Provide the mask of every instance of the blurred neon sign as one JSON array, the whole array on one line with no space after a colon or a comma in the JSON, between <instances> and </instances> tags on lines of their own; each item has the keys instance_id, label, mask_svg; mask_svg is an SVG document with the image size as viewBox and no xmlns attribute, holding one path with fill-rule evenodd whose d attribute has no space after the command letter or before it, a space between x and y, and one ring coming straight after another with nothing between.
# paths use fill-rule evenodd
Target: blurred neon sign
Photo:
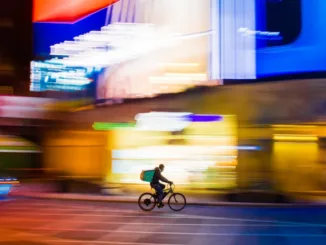
<instances>
[{"instance_id":1,"label":"blurred neon sign","mask_svg":"<svg viewBox=\"0 0 326 245\"><path fill-rule=\"evenodd\" d=\"M188 127L191 123L198 122L216 122L222 120L223 116L217 115L194 114L187 112L151 112L149 113L140 113L135 116L136 123L117 123L99 122L95 122L92 126L94 130L104 131L108 130L123 129L132 129L144 131L164 131L169 132L180 131Z\"/></svg>"},{"instance_id":2,"label":"blurred neon sign","mask_svg":"<svg viewBox=\"0 0 326 245\"><path fill-rule=\"evenodd\" d=\"M136 128L137 130L160 131L180 131L184 129L194 122L216 122L222 120L222 116L216 115L205 115L195 114L187 112L152 112L148 113L141 113L136 115L135 120L137 121Z\"/></svg>"},{"instance_id":3,"label":"blurred neon sign","mask_svg":"<svg viewBox=\"0 0 326 245\"><path fill-rule=\"evenodd\" d=\"M154 131L179 131L184 129L189 126L191 122L188 120L187 116L191 115L191 113L183 112L185 113L179 113L159 112L152 112L148 113L143 113L136 115L135 120L137 121L136 128L137 130Z\"/></svg>"},{"instance_id":4,"label":"blurred neon sign","mask_svg":"<svg viewBox=\"0 0 326 245\"><path fill-rule=\"evenodd\" d=\"M244 36L256 37L257 39L270 40L282 40L283 38L280 33L281 32L275 32L261 31L251 30L248 28L239 28L238 31L240 33Z\"/></svg>"},{"instance_id":5,"label":"blurred neon sign","mask_svg":"<svg viewBox=\"0 0 326 245\"><path fill-rule=\"evenodd\" d=\"M134 128L135 124L131 123L113 123L99 122L95 122L92 127L93 127L94 130L101 131L105 131L119 129L127 129Z\"/></svg>"},{"instance_id":6,"label":"blurred neon sign","mask_svg":"<svg viewBox=\"0 0 326 245\"><path fill-rule=\"evenodd\" d=\"M61 64L58 59L54 59L51 61L35 61L31 63L31 79L30 90L33 91L56 90L72 90L70 91L86 89L84 88L93 82L93 75L95 71L92 67L67 67Z\"/></svg>"}]
</instances>

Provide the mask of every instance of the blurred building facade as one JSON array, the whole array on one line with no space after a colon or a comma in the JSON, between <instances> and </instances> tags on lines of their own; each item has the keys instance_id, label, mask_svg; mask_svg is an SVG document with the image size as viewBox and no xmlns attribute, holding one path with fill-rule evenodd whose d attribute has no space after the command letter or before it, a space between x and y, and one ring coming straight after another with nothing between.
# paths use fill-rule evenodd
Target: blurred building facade
<instances>
[{"instance_id":1,"label":"blurred building facade","mask_svg":"<svg viewBox=\"0 0 326 245\"><path fill-rule=\"evenodd\" d=\"M29 91L30 62L32 59L32 0L12 0L10 1L1 1L0 6L0 31L1 35L0 42L0 94L8 94L12 93L25 94Z\"/></svg>"},{"instance_id":2,"label":"blurred building facade","mask_svg":"<svg viewBox=\"0 0 326 245\"><path fill-rule=\"evenodd\" d=\"M144 143L139 140L143 135L132 141L130 132L125 134L114 131L95 132L90 126L95 122L108 124L133 122L136 114L154 111L185 111L198 114L236 115L238 128L237 134L238 142L233 142L231 146L240 145L259 146L267 151L241 151L237 156L237 186L247 188L267 180L285 191L298 190L305 191L318 190L324 188L323 176L314 178L321 168L320 164L325 156L325 148L320 143L326 136L325 126L306 125L281 127L277 124L313 124L325 115L325 81L320 79L301 81L253 85L232 86L224 86L203 91L162 98L134 101L105 108L55 117L65 120L64 126L74 130L58 130L55 126L53 131L44 133L19 125L24 132L18 132L8 127L6 131L29 139L43 147L42 160L31 160L31 163L40 162L39 166L60 170L73 177L95 177L107 181L130 182L139 181L138 173L144 165L134 164L136 160L143 163L148 157L137 153L135 159L126 159L116 154L128 150L128 154ZM12 87L12 90L6 88L2 91L13 91L17 94L25 94L29 89L29 70L32 53L32 0L14 0L0 3L0 29L1 33L0 48L0 86ZM222 54L213 51L209 60L206 49L208 41L206 36L187 45L177 46L171 53L163 52L169 58L178 51L188 56L179 55L187 60L163 60L165 79L153 79L155 84L166 83L175 83L175 79L170 76L177 77L184 85L185 81L180 78L180 73L195 73L210 72L219 77L231 77L235 74L238 79L244 78L238 68L247 67L237 63L237 57L245 57L246 52L233 53L236 49L248 40L249 46L255 46L247 35L236 36L229 27L237 30L245 24L251 27L252 23L229 23L234 9L234 4L224 5L222 11L226 20L224 28L215 33L220 33L224 40L215 36L212 41L224 41L227 45ZM158 24L165 19L173 30L188 35L192 33L198 34L209 33L211 29L216 30L218 21L213 18L215 25L211 26L208 18L209 1L199 0L192 0L204 8L190 8L181 15L176 14L171 19L171 6L176 7L173 12L177 12L189 2L178 0L178 4L172 1L155 1L156 5L142 10L152 10L151 15L141 12L140 16L151 18L151 22ZM102 81L107 88L116 88L121 84L128 88L129 79L120 76L127 72L142 70L139 66L146 67L157 59L157 55L150 59L144 59L119 66L115 76L107 77ZM214 72L207 69L206 60L218 63L220 55L229 66L222 66ZM209 174L218 172L219 176L209 176L219 181L218 186L222 186L226 166L222 165L216 172L205 169ZM141 76L134 72L131 75L134 87L144 92L148 86L139 86ZM199 22L189 11L199 12L205 17ZM114 5L121 12L124 2L136 2L122 0ZM189 50L194 50L204 55L191 55L195 60L189 59ZM114 98L108 89L103 89L108 93L100 99ZM123 173L132 167L138 168L131 175ZM232 40L243 41L234 45L227 41L231 34ZM253 61L248 63L251 72L244 77L254 73ZM241 8L239 20L248 12ZM204 136L211 141L214 135L210 132ZM41 41L48 37L50 33L39 35ZM216 2L235 3L235 0L221 0ZM184 135L165 136L165 138L179 138ZM46 27L54 23L47 23L43 30L52 31ZM186 14L189 20L180 22ZM26 124L34 124L28 118ZM88 125L87 129L81 129L84 124ZM298 183L304 179L312 181ZM208 76L204 75L204 79L199 79L206 81ZM104 8L104 21L107 12ZM110 27L126 26L119 24ZM301 151L302 157L295 154ZM147 148L146 153L153 153ZM234 180L234 175L227 178ZM150 137L159 136L152 133ZM151 161L150 166L157 164ZM197 161L202 163L203 157ZM320 0L315 2L323 5ZM122 95L117 97L130 98ZM242 58L241 62L249 60ZM67 97L72 98L72 92ZM163 16L164 11L169 14ZM36 125L40 128L40 121ZM87 96L81 93L80 97ZM154 1L142 1L150 3Z\"/></svg>"}]
</instances>

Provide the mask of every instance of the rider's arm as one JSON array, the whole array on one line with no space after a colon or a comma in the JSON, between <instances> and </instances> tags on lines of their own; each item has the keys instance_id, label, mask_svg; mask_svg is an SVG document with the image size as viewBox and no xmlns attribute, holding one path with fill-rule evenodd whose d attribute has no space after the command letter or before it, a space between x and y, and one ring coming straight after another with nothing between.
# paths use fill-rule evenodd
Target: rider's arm
<instances>
[{"instance_id":1,"label":"rider's arm","mask_svg":"<svg viewBox=\"0 0 326 245\"><path fill-rule=\"evenodd\" d=\"M158 176L159 180L166 183L171 184L172 182L167 179L159 172Z\"/></svg>"}]
</instances>

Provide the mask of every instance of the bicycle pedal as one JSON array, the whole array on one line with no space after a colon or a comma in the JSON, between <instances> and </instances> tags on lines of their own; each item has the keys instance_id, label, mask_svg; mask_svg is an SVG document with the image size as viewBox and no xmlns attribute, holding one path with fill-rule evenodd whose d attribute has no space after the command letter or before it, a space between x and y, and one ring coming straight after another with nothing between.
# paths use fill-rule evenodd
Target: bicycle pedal
<instances>
[{"instance_id":1,"label":"bicycle pedal","mask_svg":"<svg viewBox=\"0 0 326 245\"><path fill-rule=\"evenodd\" d=\"M164 204L158 204L157 207L159 208L163 208L164 206Z\"/></svg>"}]
</instances>

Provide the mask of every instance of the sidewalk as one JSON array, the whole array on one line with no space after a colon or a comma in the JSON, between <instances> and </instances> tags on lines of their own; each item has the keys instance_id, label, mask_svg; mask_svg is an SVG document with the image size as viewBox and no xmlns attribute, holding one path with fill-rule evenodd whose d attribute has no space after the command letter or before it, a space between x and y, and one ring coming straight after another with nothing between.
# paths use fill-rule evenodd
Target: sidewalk
<instances>
[{"instance_id":1,"label":"sidewalk","mask_svg":"<svg viewBox=\"0 0 326 245\"><path fill-rule=\"evenodd\" d=\"M137 205L138 200L138 196L108 196L94 195L62 193L24 193L26 194L14 195L10 195L12 196L29 198L44 199L54 200L69 201L74 201L97 202L104 202L133 204ZM282 207L286 208L293 207L303 207L307 206L314 207L326 207L326 202L307 202L285 203L249 203L231 202L227 202L220 200L212 199L202 199L199 197L190 196L186 196L187 201L187 205L206 206L213 206L248 207Z\"/></svg>"},{"instance_id":2,"label":"sidewalk","mask_svg":"<svg viewBox=\"0 0 326 245\"><path fill-rule=\"evenodd\" d=\"M62 193L58 193L56 188L54 186L46 184L23 184L14 188L9 195L10 197L26 198L45 199L67 201L101 202L124 203L137 204L140 193L132 193L128 194L124 193L110 193L110 195L106 194L84 194ZM305 201L298 201L294 203L253 203L227 202L223 199L223 195L220 193L215 193L211 192L209 193L185 192L184 194L187 200L187 205L208 206L231 206L237 207L241 206L246 207L302 207L307 206L326 207L326 197L320 198L316 196L312 199L305 199Z\"/></svg>"}]
</instances>

